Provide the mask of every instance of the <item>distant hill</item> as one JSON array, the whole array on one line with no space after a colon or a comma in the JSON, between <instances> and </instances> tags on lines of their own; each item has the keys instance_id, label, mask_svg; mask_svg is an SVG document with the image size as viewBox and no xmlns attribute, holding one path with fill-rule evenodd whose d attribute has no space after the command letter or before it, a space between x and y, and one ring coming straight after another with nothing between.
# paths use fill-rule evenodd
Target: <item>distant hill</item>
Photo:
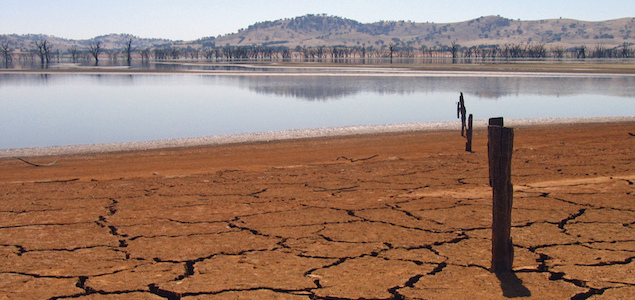
<instances>
[{"instance_id":1,"label":"distant hill","mask_svg":"<svg viewBox=\"0 0 635 300\"><path fill-rule=\"evenodd\" d=\"M291 48L324 46L371 47L378 49L386 48L390 44L403 48L420 49L434 47L448 46L454 43L463 47L494 45L502 46L506 45L539 44L569 48L584 45L590 47L601 45L608 48L617 47L624 44L635 45L635 18L626 18L597 22L591 22L568 19L554 19L530 21L513 20L497 16L488 16L458 23L421 23L406 21L383 21L372 23L363 23L345 18L321 14L303 16L287 19L259 22L237 32L216 37L207 37L192 41L175 41L164 39L145 39L126 34L112 34L95 37L94 40L101 41L104 49L122 49L126 42L132 38L134 47L140 49L171 46L198 49L206 47L243 46L281 46ZM47 39L56 50L65 51L72 47L86 49L92 40L74 40L45 35L0 35L0 45L8 44L10 48L24 52L34 48L34 40Z\"/></svg>"},{"instance_id":2,"label":"distant hill","mask_svg":"<svg viewBox=\"0 0 635 300\"><path fill-rule=\"evenodd\" d=\"M555 19L531 21L519 21L496 16L481 17L473 20L455 23L419 23L407 21L383 21L367 24L343 18L323 15L308 15L295 18L257 23L243 30L214 39L216 45L282 45L290 47L303 46L331 46L335 45L350 46L367 46L380 47L391 43L414 47L450 45L454 42L462 46L523 44L532 43L556 44L567 48L572 46L602 44L607 47L615 47L624 43L635 44L635 18L628 18L599 22L590 22L567 19Z\"/></svg>"}]
</instances>

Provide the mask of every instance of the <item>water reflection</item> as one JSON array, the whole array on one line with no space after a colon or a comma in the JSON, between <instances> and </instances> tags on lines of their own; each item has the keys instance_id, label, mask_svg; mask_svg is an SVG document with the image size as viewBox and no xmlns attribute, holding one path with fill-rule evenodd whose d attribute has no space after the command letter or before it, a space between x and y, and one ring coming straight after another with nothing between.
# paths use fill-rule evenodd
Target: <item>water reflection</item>
<instances>
[{"instance_id":1,"label":"water reflection","mask_svg":"<svg viewBox=\"0 0 635 300\"><path fill-rule=\"evenodd\" d=\"M537 118L623 116L635 116L635 76L520 76L494 75L490 76L435 74L428 76L334 76L302 74L294 76L283 74L268 75L260 74L226 76L170 74L166 75L0 74L0 149L43 146L136 141L308 128L417 122L456 121L456 102L459 92L465 93L468 111L478 120L500 115L509 118Z\"/></svg>"},{"instance_id":2,"label":"water reflection","mask_svg":"<svg viewBox=\"0 0 635 300\"><path fill-rule=\"evenodd\" d=\"M364 82L360 80L356 81L337 77L310 76L284 77L277 76L275 77L258 77L250 76L248 77L238 77L238 83L240 87L253 91L259 94L272 95L295 98L312 101L319 101L343 99L347 96L354 95L364 91L367 87L364 87Z\"/></svg>"},{"instance_id":3,"label":"water reflection","mask_svg":"<svg viewBox=\"0 0 635 300\"><path fill-rule=\"evenodd\" d=\"M80 82L88 86L96 84L110 86L133 85L135 82L144 81L143 76L133 75L86 74L70 74L66 75L50 74L0 74L0 90L4 87L31 86L64 85L76 85ZM83 88L78 86L77 88Z\"/></svg>"},{"instance_id":4,"label":"water reflection","mask_svg":"<svg viewBox=\"0 0 635 300\"><path fill-rule=\"evenodd\" d=\"M362 93L391 94L435 93L440 92L457 92L462 91L468 95L486 99L498 99L508 96L519 95L568 96L585 94L596 95L606 95L622 97L635 97L635 77L616 77L612 76L602 77L564 77L560 76L550 77L483 76L477 77L403 77L399 76L389 77L350 77L344 76L326 77L322 76L270 77L240 77L240 86L245 87L258 93L269 94L311 100L322 100L341 99L351 95Z\"/></svg>"},{"instance_id":5,"label":"water reflection","mask_svg":"<svg viewBox=\"0 0 635 300\"><path fill-rule=\"evenodd\" d=\"M311 101L337 100L361 93L373 93L381 95L391 94L400 95L418 93L430 94L435 93L458 92L484 99L498 99L510 96L529 95L548 96L601 95L635 98L635 76L598 75L594 76L437 76L424 77L416 76L411 77L399 76L344 76L304 75L250 76L189 75L138 75L78 74L74 75L26 74L0 74L0 89L4 86L35 86L51 84L71 84L81 79L84 84L95 84L109 86L119 86L146 83L152 84L153 78L163 77L162 81L180 83L196 81L196 84L216 85L220 79L225 84L233 85L260 94L288 97Z\"/></svg>"}]
</instances>

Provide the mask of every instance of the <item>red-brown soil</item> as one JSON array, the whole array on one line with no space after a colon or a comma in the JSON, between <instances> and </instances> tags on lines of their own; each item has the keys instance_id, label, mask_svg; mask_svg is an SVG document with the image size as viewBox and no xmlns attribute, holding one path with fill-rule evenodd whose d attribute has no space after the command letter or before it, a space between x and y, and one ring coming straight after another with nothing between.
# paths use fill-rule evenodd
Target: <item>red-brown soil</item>
<instances>
[{"instance_id":1,"label":"red-brown soil","mask_svg":"<svg viewBox=\"0 0 635 300\"><path fill-rule=\"evenodd\" d=\"M521 296L537 299L620 299L635 295L635 138L634 122L515 127L513 166L514 201L512 237L515 248L514 273L497 276L489 272L491 256L491 190L488 185L486 130L475 131L473 153L463 152L465 140L455 131L400 133L104 154L32 158L27 160L41 164L57 161L55 165L39 168L14 159L0 159L0 299L469 299L496 299Z\"/></svg>"}]
</instances>

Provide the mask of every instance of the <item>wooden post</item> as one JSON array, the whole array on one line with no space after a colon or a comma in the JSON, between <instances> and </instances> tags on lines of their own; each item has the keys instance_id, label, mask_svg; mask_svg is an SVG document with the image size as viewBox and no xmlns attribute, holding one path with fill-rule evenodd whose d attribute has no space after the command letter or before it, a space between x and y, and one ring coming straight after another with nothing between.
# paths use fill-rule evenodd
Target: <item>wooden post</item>
<instances>
[{"instance_id":1,"label":"wooden post","mask_svg":"<svg viewBox=\"0 0 635 300\"><path fill-rule=\"evenodd\" d=\"M472 152L472 146L473 126L473 115L469 113L468 122L466 133L467 142L466 143L466 151L468 152Z\"/></svg>"},{"instance_id":2,"label":"wooden post","mask_svg":"<svg viewBox=\"0 0 635 300\"><path fill-rule=\"evenodd\" d=\"M513 248L511 236L511 213L513 201L513 187L511 181L511 161L513 149L513 129L502 126L503 120L501 117L496 119L490 119L490 124L497 124L488 126L488 151L490 174L490 184L493 189L493 211L492 234L492 262L491 271L496 273L507 272L511 272L513 263Z\"/></svg>"},{"instance_id":3,"label":"wooden post","mask_svg":"<svg viewBox=\"0 0 635 300\"><path fill-rule=\"evenodd\" d=\"M490 149L490 143L492 143L488 140L488 152L489 172L489 184L491 188L492 186L493 171L492 166L492 156L491 158L492 153L489 149ZM497 117L495 118L490 118L488 122L489 127L490 126L498 126L503 127L504 125L504 121L503 117ZM488 131L488 137L489 135L489 129Z\"/></svg>"},{"instance_id":4,"label":"wooden post","mask_svg":"<svg viewBox=\"0 0 635 300\"><path fill-rule=\"evenodd\" d=\"M461 91L459 101L457 105L457 118L461 118L462 125L461 126L461 136L465 137L466 119L466 109L464 99L462 92Z\"/></svg>"},{"instance_id":5,"label":"wooden post","mask_svg":"<svg viewBox=\"0 0 635 300\"><path fill-rule=\"evenodd\" d=\"M494 118L490 118L489 121L488 125L495 126L504 126L504 118L502 117L498 117Z\"/></svg>"}]
</instances>

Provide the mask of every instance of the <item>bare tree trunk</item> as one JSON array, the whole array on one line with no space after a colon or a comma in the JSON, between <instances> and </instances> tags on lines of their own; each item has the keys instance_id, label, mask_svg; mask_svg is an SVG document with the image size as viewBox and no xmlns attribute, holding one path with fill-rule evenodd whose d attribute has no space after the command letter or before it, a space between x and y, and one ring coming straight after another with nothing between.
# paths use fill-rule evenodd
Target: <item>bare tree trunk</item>
<instances>
[{"instance_id":1,"label":"bare tree trunk","mask_svg":"<svg viewBox=\"0 0 635 300\"><path fill-rule=\"evenodd\" d=\"M95 59L95 64L97 67L99 60L99 55L102 50L102 43L99 41L93 41L89 46L89 51L91 54Z\"/></svg>"},{"instance_id":2,"label":"bare tree trunk","mask_svg":"<svg viewBox=\"0 0 635 300\"><path fill-rule=\"evenodd\" d=\"M51 47L47 40L41 40L39 41L35 41L35 43L37 50L37 54L40 58L42 67L43 66L48 65L48 64L50 60L50 55Z\"/></svg>"},{"instance_id":3,"label":"bare tree trunk","mask_svg":"<svg viewBox=\"0 0 635 300\"><path fill-rule=\"evenodd\" d=\"M133 50L132 45L132 38L130 38L127 42L127 43L124 49L125 52L127 57L127 63L129 67L131 64L131 54Z\"/></svg>"},{"instance_id":4,"label":"bare tree trunk","mask_svg":"<svg viewBox=\"0 0 635 300\"><path fill-rule=\"evenodd\" d=\"M78 47L74 46L70 48L69 48L68 52L71 54L71 58L73 63L75 63L77 60L79 53Z\"/></svg>"},{"instance_id":5,"label":"bare tree trunk","mask_svg":"<svg viewBox=\"0 0 635 300\"><path fill-rule=\"evenodd\" d=\"M458 47L456 41L453 41L451 47L451 51L452 57L454 60L457 56Z\"/></svg>"},{"instance_id":6,"label":"bare tree trunk","mask_svg":"<svg viewBox=\"0 0 635 300\"><path fill-rule=\"evenodd\" d=\"M8 43L1 45L0 48L3 59L4 58L6 66L8 67L10 61L12 61L12 51L10 48Z\"/></svg>"},{"instance_id":7,"label":"bare tree trunk","mask_svg":"<svg viewBox=\"0 0 635 300\"><path fill-rule=\"evenodd\" d=\"M585 45L583 45L577 48L577 58L580 58L585 59L586 57L586 49L587 49Z\"/></svg>"}]
</instances>

